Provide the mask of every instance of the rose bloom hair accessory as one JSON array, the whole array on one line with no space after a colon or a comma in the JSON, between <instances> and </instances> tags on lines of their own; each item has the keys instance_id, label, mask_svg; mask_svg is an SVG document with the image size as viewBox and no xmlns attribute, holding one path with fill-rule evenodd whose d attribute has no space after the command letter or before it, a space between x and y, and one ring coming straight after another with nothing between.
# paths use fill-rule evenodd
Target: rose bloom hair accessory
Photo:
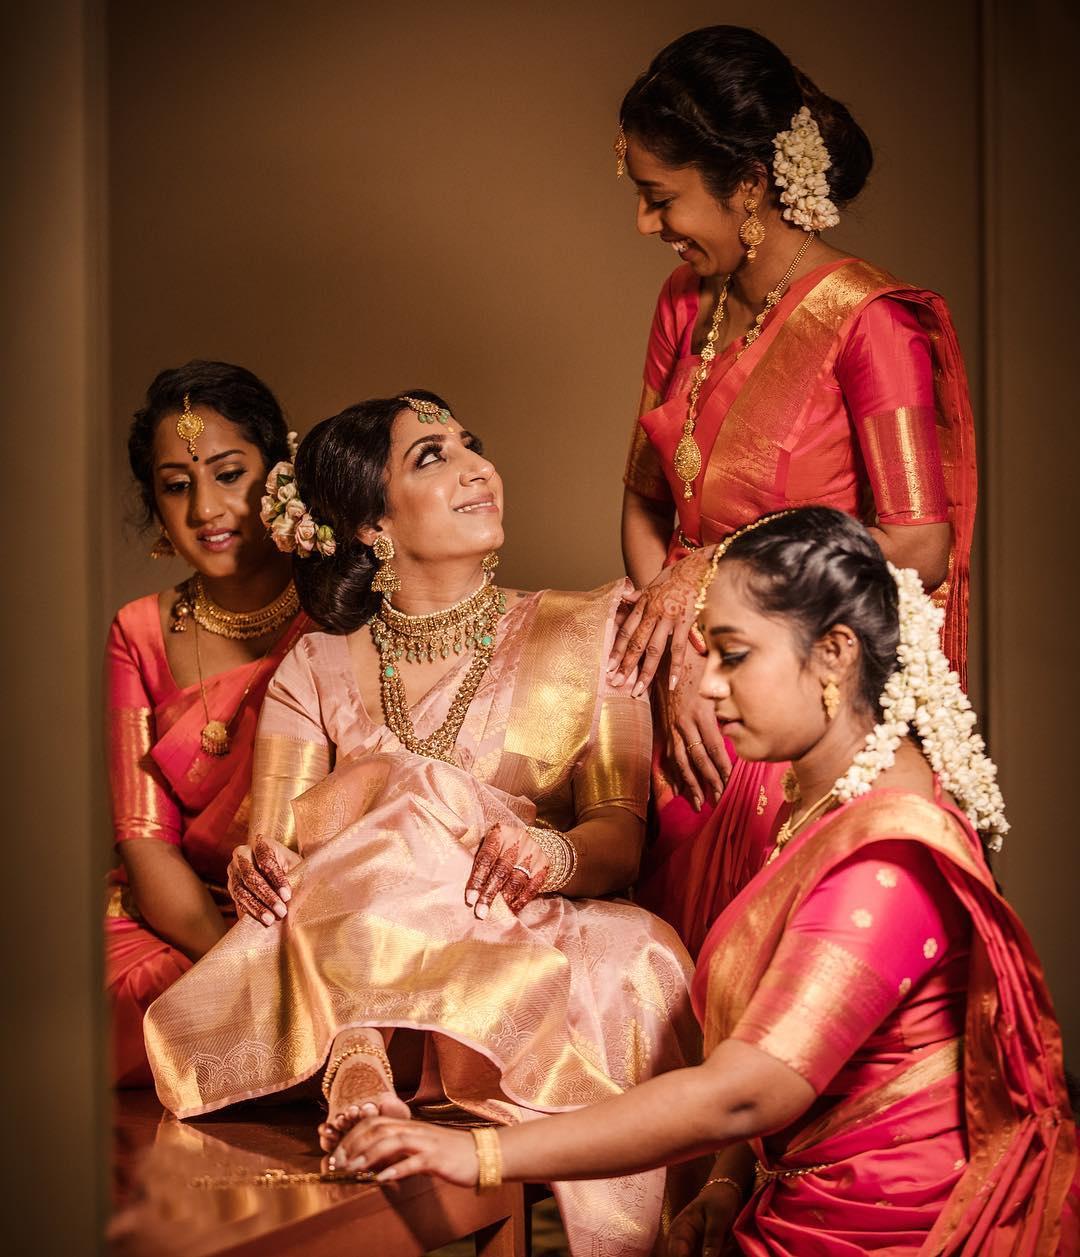
<instances>
[{"instance_id":1,"label":"rose bloom hair accessory","mask_svg":"<svg viewBox=\"0 0 1080 1257\"><path fill-rule=\"evenodd\" d=\"M333 530L329 525L319 525L313 518L304 502L299 498L293 462L281 461L270 470L265 486L266 492L261 501L260 518L278 549L286 553L295 553L303 559L314 551L329 558L336 552L336 543ZM289 433L290 450L295 454L295 433Z\"/></svg>"}]
</instances>

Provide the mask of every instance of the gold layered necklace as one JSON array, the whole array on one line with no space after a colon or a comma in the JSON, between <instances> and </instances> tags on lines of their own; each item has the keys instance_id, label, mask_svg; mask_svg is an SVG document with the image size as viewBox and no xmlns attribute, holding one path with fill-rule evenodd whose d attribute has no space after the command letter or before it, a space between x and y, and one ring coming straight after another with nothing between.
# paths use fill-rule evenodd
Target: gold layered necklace
<instances>
[{"instance_id":1,"label":"gold layered necklace","mask_svg":"<svg viewBox=\"0 0 1080 1257\"><path fill-rule=\"evenodd\" d=\"M683 499L693 498L693 483L702 468L702 455L695 439L698 400L700 392L709 375L717 352L716 347L721 325L725 317L730 276L727 276L721 289L706 338L701 350L700 361L691 382L683 431L674 453L673 464L676 474L683 482ZM779 282L767 293L765 303L753 325L745 335L738 357L760 336L766 317L782 298L797 267L816 236L817 232L810 232Z\"/></svg>"},{"instance_id":2,"label":"gold layered necklace","mask_svg":"<svg viewBox=\"0 0 1080 1257\"><path fill-rule=\"evenodd\" d=\"M201 576L197 573L181 586L181 594L173 608L171 630L175 632L184 632L189 618L209 632L234 640L251 640L279 630L288 621L295 616L299 608L298 596L293 581L289 581L282 593L264 607L248 612L235 612L222 607L207 595Z\"/></svg>"},{"instance_id":3,"label":"gold layered necklace","mask_svg":"<svg viewBox=\"0 0 1080 1257\"><path fill-rule=\"evenodd\" d=\"M370 621L370 631L380 659L380 692L385 724L410 752L450 762L462 723L493 655L497 622L506 609L505 593L486 581L474 594L444 610L413 616L396 609L385 596L380 610ZM442 724L425 739L415 735L400 664L430 662L473 651L473 658Z\"/></svg>"}]
</instances>

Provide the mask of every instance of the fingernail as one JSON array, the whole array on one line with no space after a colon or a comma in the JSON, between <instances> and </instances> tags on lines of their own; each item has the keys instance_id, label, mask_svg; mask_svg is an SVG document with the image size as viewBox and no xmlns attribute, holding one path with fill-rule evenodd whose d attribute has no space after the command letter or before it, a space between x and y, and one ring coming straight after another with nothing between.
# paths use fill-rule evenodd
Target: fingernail
<instances>
[{"instance_id":1,"label":"fingernail","mask_svg":"<svg viewBox=\"0 0 1080 1257\"><path fill-rule=\"evenodd\" d=\"M396 1177L396 1167L389 1167L377 1175L376 1176L376 1181L379 1182L390 1180Z\"/></svg>"},{"instance_id":2,"label":"fingernail","mask_svg":"<svg viewBox=\"0 0 1080 1257\"><path fill-rule=\"evenodd\" d=\"M679 675L676 671L670 674L669 683L669 690L674 691L678 685Z\"/></svg>"},{"instance_id":3,"label":"fingernail","mask_svg":"<svg viewBox=\"0 0 1080 1257\"><path fill-rule=\"evenodd\" d=\"M702 806L703 800L700 796L693 796L693 804L695 811L700 812Z\"/></svg>"},{"instance_id":4,"label":"fingernail","mask_svg":"<svg viewBox=\"0 0 1080 1257\"><path fill-rule=\"evenodd\" d=\"M273 924L275 919L271 913L267 911L262 914L260 919L265 926L269 926Z\"/></svg>"},{"instance_id":5,"label":"fingernail","mask_svg":"<svg viewBox=\"0 0 1080 1257\"><path fill-rule=\"evenodd\" d=\"M356 1157L353 1163L357 1168L363 1168L367 1163L366 1157L361 1154Z\"/></svg>"},{"instance_id":6,"label":"fingernail","mask_svg":"<svg viewBox=\"0 0 1080 1257\"><path fill-rule=\"evenodd\" d=\"M475 890L468 890L465 895L465 901L469 907L475 906L479 898L479 891Z\"/></svg>"},{"instance_id":7,"label":"fingernail","mask_svg":"<svg viewBox=\"0 0 1080 1257\"><path fill-rule=\"evenodd\" d=\"M479 904L475 910L475 914L478 919L483 920L487 917L489 910L489 906L486 904Z\"/></svg>"},{"instance_id":8,"label":"fingernail","mask_svg":"<svg viewBox=\"0 0 1080 1257\"><path fill-rule=\"evenodd\" d=\"M284 903L279 903L274 906L274 912L280 920L286 916L287 910Z\"/></svg>"},{"instance_id":9,"label":"fingernail","mask_svg":"<svg viewBox=\"0 0 1080 1257\"><path fill-rule=\"evenodd\" d=\"M335 1172L338 1168L337 1162L332 1155L328 1160L328 1168L331 1172Z\"/></svg>"},{"instance_id":10,"label":"fingernail","mask_svg":"<svg viewBox=\"0 0 1080 1257\"><path fill-rule=\"evenodd\" d=\"M347 1111L348 1115L354 1117L358 1115L360 1110L359 1106L355 1105L351 1105Z\"/></svg>"},{"instance_id":11,"label":"fingernail","mask_svg":"<svg viewBox=\"0 0 1080 1257\"><path fill-rule=\"evenodd\" d=\"M713 794L713 801L714 805L718 805L720 803L722 792L720 789L714 789Z\"/></svg>"},{"instance_id":12,"label":"fingernail","mask_svg":"<svg viewBox=\"0 0 1080 1257\"><path fill-rule=\"evenodd\" d=\"M375 1104L368 1102L362 1106L362 1110L365 1114L372 1115L377 1115L378 1109Z\"/></svg>"},{"instance_id":13,"label":"fingernail","mask_svg":"<svg viewBox=\"0 0 1080 1257\"><path fill-rule=\"evenodd\" d=\"M611 681L611 685L614 687L619 687L625 682L625 676L620 672L616 672Z\"/></svg>"},{"instance_id":14,"label":"fingernail","mask_svg":"<svg viewBox=\"0 0 1080 1257\"><path fill-rule=\"evenodd\" d=\"M645 684L639 680L632 690L632 697L636 698L641 696L645 691Z\"/></svg>"},{"instance_id":15,"label":"fingernail","mask_svg":"<svg viewBox=\"0 0 1080 1257\"><path fill-rule=\"evenodd\" d=\"M279 895L282 900L286 902L291 901L291 888L287 886L283 886L279 891Z\"/></svg>"}]
</instances>

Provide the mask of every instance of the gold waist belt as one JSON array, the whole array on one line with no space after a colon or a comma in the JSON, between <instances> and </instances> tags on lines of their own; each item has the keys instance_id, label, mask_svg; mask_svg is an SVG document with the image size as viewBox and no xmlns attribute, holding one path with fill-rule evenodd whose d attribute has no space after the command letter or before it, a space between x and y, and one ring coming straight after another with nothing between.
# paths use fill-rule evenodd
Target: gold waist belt
<instances>
[{"instance_id":1,"label":"gold waist belt","mask_svg":"<svg viewBox=\"0 0 1080 1257\"><path fill-rule=\"evenodd\" d=\"M769 1169L760 1161L756 1161L755 1166L755 1174L754 1191L758 1191L768 1183L773 1181L798 1178L830 1168L831 1163L821 1163L808 1166L788 1169Z\"/></svg>"}]
</instances>

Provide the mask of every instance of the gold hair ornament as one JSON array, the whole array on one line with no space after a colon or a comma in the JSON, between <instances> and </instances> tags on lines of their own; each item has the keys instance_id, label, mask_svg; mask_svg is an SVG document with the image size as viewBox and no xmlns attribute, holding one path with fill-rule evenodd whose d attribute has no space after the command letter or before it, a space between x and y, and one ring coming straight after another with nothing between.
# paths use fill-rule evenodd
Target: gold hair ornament
<instances>
[{"instance_id":1,"label":"gold hair ornament","mask_svg":"<svg viewBox=\"0 0 1080 1257\"><path fill-rule=\"evenodd\" d=\"M176 423L176 431L179 438L187 444L189 454L193 461L198 461L198 456L196 452L196 442L205 430L204 420L191 409L189 393L185 393L183 400L184 408Z\"/></svg>"},{"instance_id":2,"label":"gold hair ornament","mask_svg":"<svg viewBox=\"0 0 1080 1257\"><path fill-rule=\"evenodd\" d=\"M740 538L764 525L793 513L795 508L790 508L763 516L737 529L719 542L715 547L702 578L695 604L695 614L700 615L707 599L708 591L715 577L719 563L733 543Z\"/></svg>"},{"instance_id":3,"label":"gold hair ornament","mask_svg":"<svg viewBox=\"0 0 1080 1257\"><path fill-rule=\"evenodd\" d=\"M421 423L433 423L438 422L444 425L448 425L452 417L450 410L433 402L403 395L397 399L412 409Z\"/></svg>"},{"instance_id":4,"label":"gold hair ornament","mask_svg":"<svg viewBox=\"0 0 1080 1257\"><path fill-rule=\"evenodd\" d=\"M627 136L621 123L620 123L613 147L616 158L616 172L617 178L622 178L626 171L626 158L628 146Z\"/></svg>"}]
</instances>

